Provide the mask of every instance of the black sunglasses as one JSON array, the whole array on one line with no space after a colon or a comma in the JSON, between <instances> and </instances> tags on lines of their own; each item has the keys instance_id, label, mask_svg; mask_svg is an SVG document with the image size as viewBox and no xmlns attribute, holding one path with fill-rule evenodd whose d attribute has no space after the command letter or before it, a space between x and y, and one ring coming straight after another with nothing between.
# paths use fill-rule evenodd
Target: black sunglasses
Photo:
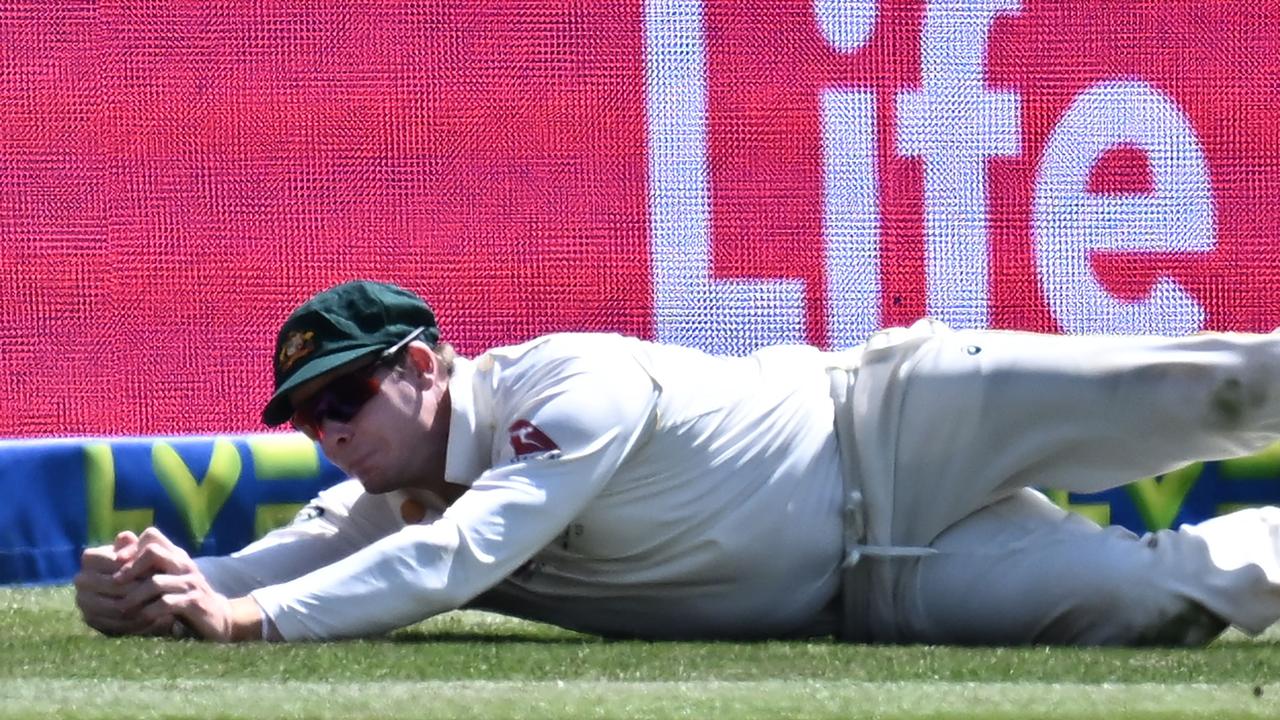
<instances>
[{"instance_id":1,"label":"black sunglasses","mask_svg":"<svg viewBox=\"0 0 1280 720\"><path fill-rule=\"evenodd\" d=\"M378 355L372 364L333 379L295 407L291 420L292 426L315 440L323 439L323 427L326 419L344 423L350 422L370 400L380 392L382 380L376 376L381 368L395 364L408 344L425 332L425 327L419 327L403 339Z\"/></svg>"}]
</instances>

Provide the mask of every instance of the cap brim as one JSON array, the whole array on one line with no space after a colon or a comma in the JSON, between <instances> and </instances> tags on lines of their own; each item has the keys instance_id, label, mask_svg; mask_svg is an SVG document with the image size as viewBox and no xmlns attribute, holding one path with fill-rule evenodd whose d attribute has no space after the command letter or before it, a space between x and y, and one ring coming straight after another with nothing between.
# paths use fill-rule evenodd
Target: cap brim
<instances>
[{"instance_id":1,"label":"cap brim","mask_svg":"<svg viewBox=\"0 0 1280 720\"><path fill-rule=\"evenodd\" d=\"M365 347L335 354L312 360L305 365L276 390L264 409L261 417L264 424L271 427L281 425L292 417L294 410L288 394L301 385L344 365L381 352L385 348L379 347Z\"/></svg>"}]
</instances>

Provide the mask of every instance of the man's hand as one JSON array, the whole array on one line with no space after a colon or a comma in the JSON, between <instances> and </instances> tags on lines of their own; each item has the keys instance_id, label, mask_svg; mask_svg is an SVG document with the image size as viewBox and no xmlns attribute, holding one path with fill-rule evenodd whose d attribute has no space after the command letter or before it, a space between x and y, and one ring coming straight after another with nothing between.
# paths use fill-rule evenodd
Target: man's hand
<instances>
[{"instance_id":1,"label":"man's hand","mask_svg":"<svg viewBox=\"0 0 1280 720\"><path fill-rule=\"evenodd\" d=\"M203 639L220 642L230 642L262 638L262 613L255 601L248 597L232 600L214 591L189 555L155 528L148 528L138 539L136 552L116 570L112 580L130 589L118 600L122 611L127 617L136 617L150 629L162 628L166 632L177 635L188 630Z\"/></svg>"},{"instance_id":2,"label":"man's hand","mask_svg":"<svg viewBox=\"0 0 1280 720\"><path fill-rule=\"evenodd\" d=\"M143 619L140 613L127 611L123 598L136 589L138 582L131 583L119 580L116 576L121 568L136 557L139 549L139 539L131 531L118 534L113 545L88 548L82 554L80 572L75 576L76 602L86 624L105 635L139 635L168 633L172 623L163 625Z\"/></svg>"}]
</instances>

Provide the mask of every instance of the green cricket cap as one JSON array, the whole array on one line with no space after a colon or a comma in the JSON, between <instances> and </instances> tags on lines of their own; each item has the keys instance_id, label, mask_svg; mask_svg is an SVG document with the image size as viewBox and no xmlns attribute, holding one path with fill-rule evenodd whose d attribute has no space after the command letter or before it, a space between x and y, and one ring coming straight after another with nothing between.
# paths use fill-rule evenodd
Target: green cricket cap
<instances>
[{"instance_id":1,"label":"green cricket cap","mask_svg":"<svg viewBox=\"0 0 1280 720\"><path fill-rule=\"evenodd\" d=\"M433 311L422 298L404 288L381 282L359 280L341 284L317 293L291 313L279 331L272 360L275 390L262 414L262 421L269 426L281 425L293 415L294 409L288 396L293 389L308 381L343 365L379 354L404 340L417 330L422 329L421 339L433 348L439 340L439 331Z\"/></svg>"}]
</instances>

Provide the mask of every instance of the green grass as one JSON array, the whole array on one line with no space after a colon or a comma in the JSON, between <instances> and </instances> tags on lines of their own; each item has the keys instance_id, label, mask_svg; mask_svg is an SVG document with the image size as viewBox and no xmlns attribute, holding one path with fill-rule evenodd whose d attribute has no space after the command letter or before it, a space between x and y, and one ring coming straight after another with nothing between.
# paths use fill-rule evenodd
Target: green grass
<instances>
[{"instance_id":1,"label":"green grass","mask_svg":"<svg viewBox=\"0 0 1280 720\"><path fill-rule=\"evenodd\" d=\"M1254 639L1231 633L1206 649L1188 650L1032 648L866 647L824 642L678 643L606 641L545 626L481 613L452 613L377 640L325 644L216 646L192 641L102 638L80 624L68 588L0 589L0 718L332 718L655 718L678 717L772 718L783 717L844 718L1249 718L1280 717L1280 632Z\"/></svg>"}]
</instances>

